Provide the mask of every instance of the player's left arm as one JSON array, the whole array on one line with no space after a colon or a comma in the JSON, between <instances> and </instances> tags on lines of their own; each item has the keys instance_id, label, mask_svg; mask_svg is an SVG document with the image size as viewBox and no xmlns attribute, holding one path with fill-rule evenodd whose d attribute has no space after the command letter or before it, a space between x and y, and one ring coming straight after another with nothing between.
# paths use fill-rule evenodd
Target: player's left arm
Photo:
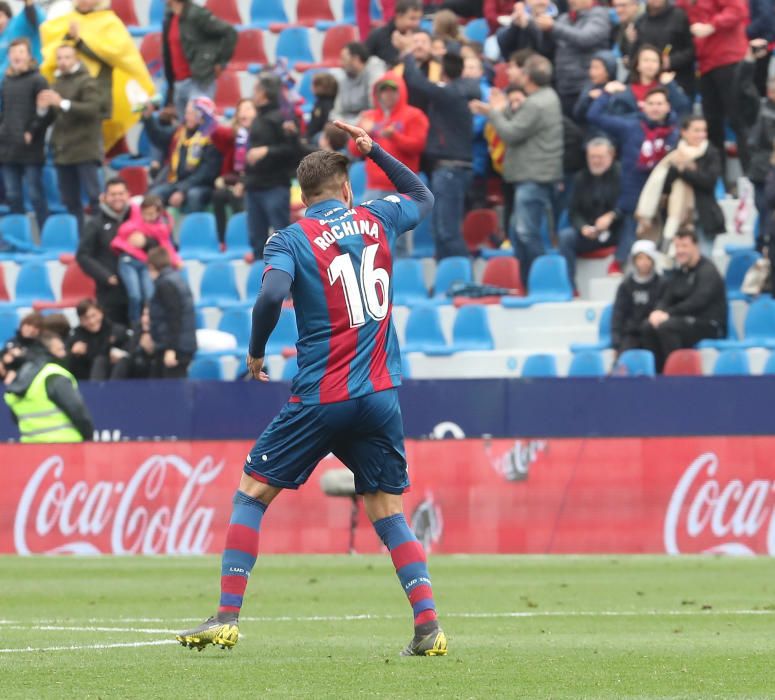
<instances>
[{"instance_id":1,"label":"player's left arm","mask_svg":"<svg viewBox=\"0 0 775 700\"><path fill-rule=\"evenodd\" d=\"M268 375L263 371L263 365L266 345L280 317L283 303L290 292L293 278L286 272L279 269L268 269L264 276L261 291L254 305L252 315L252 325L247 364L253 377L261 381L269 381Z\"/></svg>"}]
</instances>

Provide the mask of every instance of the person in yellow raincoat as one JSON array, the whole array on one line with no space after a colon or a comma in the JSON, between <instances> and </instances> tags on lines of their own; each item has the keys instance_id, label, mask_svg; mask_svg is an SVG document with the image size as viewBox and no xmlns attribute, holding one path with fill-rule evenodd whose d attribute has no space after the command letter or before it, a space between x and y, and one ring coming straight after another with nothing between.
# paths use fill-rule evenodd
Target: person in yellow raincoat
<instances>
[{"instance_id":1,"label":"person in yellow raincoat","mask_svg":"<svg viewBox=\"0 0 775 700\"><path fill-rule=\"evenodd\" d=\"M40 25L43 59L41 73L52 83L56 69L56 50L62 43L71 43L76 47L79 59L99 85L103 110L103 136L105 152L110 151L139 119L140 115L136 108L148 102L155 93L155 87L141 55L125 26L111 9L109 0L73 0L71 11L56 16Z\"/></svg>"}]
</instances>

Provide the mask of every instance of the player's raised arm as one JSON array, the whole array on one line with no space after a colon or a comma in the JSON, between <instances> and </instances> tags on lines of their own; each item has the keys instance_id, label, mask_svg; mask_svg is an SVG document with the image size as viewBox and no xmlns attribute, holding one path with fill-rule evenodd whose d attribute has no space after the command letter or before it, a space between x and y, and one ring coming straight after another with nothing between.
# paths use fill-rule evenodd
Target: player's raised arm
<instances>
[{"instance_id":1,"label":"player's raised arm","mask_svg":"<svg viewBox=\"0 0 775 700\"><path fill-rule=\"evenodd\" d=\"M399 193L411 198L417 205L421 218L427 216L432 209L434 202L434 197L432 193L423 183L416 174L382 148L370 138L364 129L337 120L333 123L340 129L348 133L355 141L357 147L362 154L372 159L386 174Z\"/></svg>"}]
</instances>

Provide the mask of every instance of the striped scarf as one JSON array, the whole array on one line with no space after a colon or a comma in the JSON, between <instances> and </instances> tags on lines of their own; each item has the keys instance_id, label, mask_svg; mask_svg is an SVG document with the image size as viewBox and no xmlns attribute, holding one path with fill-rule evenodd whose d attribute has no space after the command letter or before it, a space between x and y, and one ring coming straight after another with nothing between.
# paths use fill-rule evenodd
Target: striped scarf
<instances>
[{"instance_id":1,"label":"striped scarf","mask_svg":"<svg viewBox=\"0 0 775 700\"><path fill-rule=\"evenodd\" d=\"M204 135L199 131L194 132L191 136L187 136L187 130L185 126L181 126L176 133L174 139L174 144L170 159L170 167L168 177L168 181L172 183L177 181L182 149L186 147L185 167L187 171L191 171L197 168L201 161L203 149L211 144L210 137Z\"/></svg>"}]
</instances>

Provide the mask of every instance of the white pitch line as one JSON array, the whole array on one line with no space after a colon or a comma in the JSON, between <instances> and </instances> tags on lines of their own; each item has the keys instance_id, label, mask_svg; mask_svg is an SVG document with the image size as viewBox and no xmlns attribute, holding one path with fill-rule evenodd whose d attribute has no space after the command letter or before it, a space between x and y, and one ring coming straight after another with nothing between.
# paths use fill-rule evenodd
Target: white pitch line
<instances>
[{"instance_id":1,"label":"white pitch line","mask_svg":"<svg viewBox=\"0 0 775 700\"><path fill-rule=\"evenodd\" d=\"M36 648L31 647L21 648L0 648L0 653L23 653L40 652L63 651L90 650L96 650L118 648L128 648L152 646L175 644L179 644L174 640L157 640L155 641L103 644L56 646Z\"/></svg>"},{"instance_id":2,"label":"white pitch line","mask_svg":"<svg viewBox=\"0 0 775 700\"><path fill-rule=\"evenodd\" d=\"M167 634L176 634L179 630L155 628L113 627L79 626L39 625L32 625L15 624L2 626L4 630L17 630L30 631L32 628L36 631L64 631L87 632L98 632L139 633L156 634L160 633Z\"/></svg>"}]
</instances>

